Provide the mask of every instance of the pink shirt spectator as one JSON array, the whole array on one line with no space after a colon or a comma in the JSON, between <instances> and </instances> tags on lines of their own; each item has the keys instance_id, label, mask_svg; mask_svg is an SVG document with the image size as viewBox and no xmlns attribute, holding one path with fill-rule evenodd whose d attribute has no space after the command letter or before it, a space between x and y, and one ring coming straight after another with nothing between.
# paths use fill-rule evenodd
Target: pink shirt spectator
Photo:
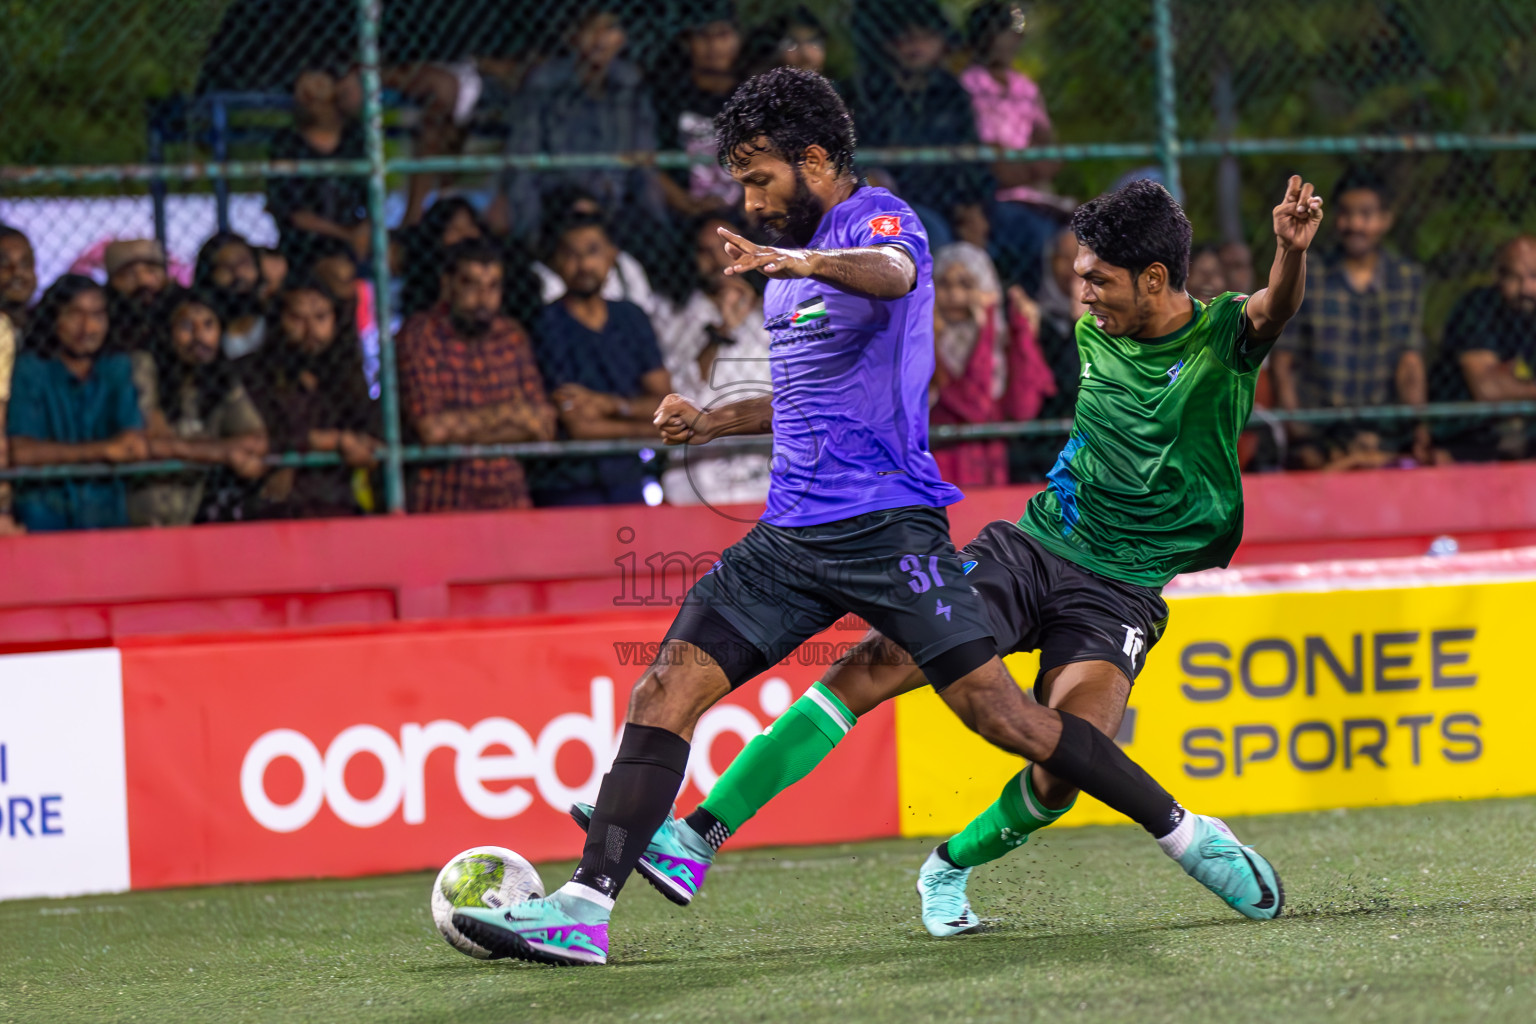
<instances>
[{"instance_id":1,"label":"pink shirt spectator","mask_svg":"<svg viewBox=\"0 0 1536 1024\"><path fill-rule=\"evenodd\" d=\"M1036 132L1049 130L1051 123L1038 87L1029 77L1015 70L1008 70L1006 85L1000 84L984 66L974 65L964 71L959 80L972 98L979 138L983 143L1007 149L1023 149L1029 146ZM999 201L1050 202L1047 192L1025 186L999 189L996 197Z\"/></svg>"}]
</instances>

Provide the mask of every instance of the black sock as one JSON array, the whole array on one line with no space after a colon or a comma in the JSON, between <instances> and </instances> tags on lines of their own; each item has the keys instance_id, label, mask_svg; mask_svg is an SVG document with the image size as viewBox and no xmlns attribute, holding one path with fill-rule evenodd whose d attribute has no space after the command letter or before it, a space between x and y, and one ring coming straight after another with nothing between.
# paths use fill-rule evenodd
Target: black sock
<instances>
[{"instance_id":1,"label":"black sock","mask_svg":"<svg viewBox=\"0 0 1536 1024\"><path fill-rule=\"evenodd\" d=\"M701 806L685 817L685 823L700 836L717 852L721 846L732 834L730 829L716 817Z\"/></svg>"},{"instance_id":2,"label":"black sock","mask_svg":"<svg viewBox=\"0 0 1536 1024\"><path fill-rule=\"evenodd\" d=\"M1110 738L1079 717L1058 711L1062 722L1062 732L1057 746L1050 757L1039 763L1045 770L1069 782L1140 824L1156 838L1162 838L1172 831L1183 817L1183 812L1172 796L1138 765L1120 750Z\"/></svg>"},{"instance_id":3,"label":"black sock","mask_svg":"<svg viewBox=\"0 0 1536 1024\"><path fill-rule=\"evenodd\" d=\"M689 755L689 744L681 736L661 728L627 723L612 767L603 780L591 819L582 859L571 879L614 898L635 867L656 829L665 821L681 786Z\"/></svg>"},{"instance_id":4,"label":"black sock","mask_svg":"<svg viewBox=\"0 0 1536 1024\"><path fill-rule=\"evenodd\" d=\"M935 851L941 859L955 868L960 869L961 865L957 864L950 855L948 848L948 840L938 846Z\"/></svg>"}]
</instances>

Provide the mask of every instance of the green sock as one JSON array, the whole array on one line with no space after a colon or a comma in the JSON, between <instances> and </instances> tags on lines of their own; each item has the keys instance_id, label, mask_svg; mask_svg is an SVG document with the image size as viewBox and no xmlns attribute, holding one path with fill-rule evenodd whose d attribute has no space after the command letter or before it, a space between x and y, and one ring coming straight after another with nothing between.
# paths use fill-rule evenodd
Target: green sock
<instances>
[{"instance_id":1,"label":"green sock","mask_svg":"<svg viewBox=\"0 0 1536 1024\"><path fill-rule=\"evenodd\" d=\"M700 807L734 832L776 795L805 776L821 762L856 722L856 716L828 689L818 681L763 733L750 741L720 777Z\"/></svg>"},{"instance_id":2,"label":"green sock","mask_svg":"<svg viewBox=\"0 0 1536 1024\"><path fill-rule=\"evenodd\" d=\"M1029 834L1054 822L1071 809L1075 801L1060 809L1047 809L1034 792L1031 777L1031 766L1027 766L1006 783L998 799L944 845L949 860L958 866L969 868L998 859L1025 842Z\"/></svg>"}]
</instances>

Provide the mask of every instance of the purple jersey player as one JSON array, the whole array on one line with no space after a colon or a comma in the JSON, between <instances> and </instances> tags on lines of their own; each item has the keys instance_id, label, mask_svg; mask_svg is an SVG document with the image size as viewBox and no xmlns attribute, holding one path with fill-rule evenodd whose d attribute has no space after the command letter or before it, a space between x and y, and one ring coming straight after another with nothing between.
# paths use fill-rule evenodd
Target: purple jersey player
<instances>
[{"instance_id":1,"label":"purple jersey player","mask_svg":"<svg viewBox=\"0 0 1536 1024\"><path fill-rule=\"evenodd\" d=\"M674 394L657 407L656 422L668 444L700 444L722 435L773 432L775 454L767 514L691 588L654 661L635 685L620 746L593 807L572 809L589 831L582 858L570 882L548 897L497 910L461 908L452 921L467 937L500 955L558 964L606 963L613 901L663 822L676 822L692 844L649 863L648 879L677 902L686 902L733 825L703 805L684 821L667 816L686 772L693 727L709 706L851 611L875 628L863 649L916 667L967 725L998 746L1033 760L1138 821L1168 819L1178 812L1172 798L1084 719L1029 703L997 658L992 623L950 540L945 507L962 496L942 480L927 447L927 389L934 365L931 268L925 234L909 207L886 191L861 186L853 171L854 133L848 112L830 83L812 72L783 66L742 84L716 120L719 160L743 187L746 213L784 245L762 246L720 228L732 275L758 271L770 279L766 308L776 393L704 411ZM775 739L844 733L856 717L829 688L818 683L774 724ZM762 801L815 765L816 757L760 773Z\"/></svg>"},{"instance_id":2,"label":"purple jersey player","mask_svg":"<svg viewBox=\"0 0 1536 1024\"><path fill-rule=\"evenodd\" d=\"M765 521L780 526L809 526L847 518L870 511L913 505L945 507L961 499L960 490L943 480L928 448L928 390L934 367L932 263L926 233L910 206L883 188L862 187L827 212L807 244L811 250L838 251L885 248L904 254L915 269L915 285L903 296L883 299L825 282L813 276L769 280L763 311L772 346L774 453Z\"/></svg>"}]
</instances>

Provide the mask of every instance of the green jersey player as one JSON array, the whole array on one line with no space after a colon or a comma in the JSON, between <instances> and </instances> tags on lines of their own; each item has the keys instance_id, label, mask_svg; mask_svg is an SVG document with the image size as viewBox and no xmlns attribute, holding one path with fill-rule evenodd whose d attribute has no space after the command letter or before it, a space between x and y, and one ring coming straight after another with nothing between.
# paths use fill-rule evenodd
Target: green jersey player
<instances>
[{"instance_id":1,"label":"green jersey player","mask_svg":"<svg viewBox=\"0 0 1536 1024\"><path fill-rule=\"evenodd\" d=\"M1117 732L1135 679L1168 620L1160 590L1175 574L1227 564L1241 537L1244 504L1235 446L1250 413L1259 365L1303 299L1306 251L1322 219L1321 199L1297 176L1273 213L1278 249L1266 288L1250 296L1226 294L1204 304L1185 293L1191 225L1173 197L1157 183L1138 180L1078 208L1071 225L1080 245L1074 265L1088 311L1075 328L1083 367L1073 432L1047 480L1017 523L992 522L962 552L968 579L985 600L999 652L1040 650L1037 700L1091 722L1106 737ZM873 632L734 760L696 812L659 828L638 867L673 902L689 903L721 843L777 793L808 773L864 713L887 699L925 684L925 678L900 647ZM977 926L964 891L971 868L1002 856L1069 811L1077 791L1036 763L1011 778L994 804L931 854L918 876L924 923L933 935L951 935ZM1172 821L1142 821L1165 851L1244 916L1273 919L1284 904L1274 869L1214 818L1177 809ZM584 825L589 809L578 805L572 814Z\"/></svg>"}]
</instances>

